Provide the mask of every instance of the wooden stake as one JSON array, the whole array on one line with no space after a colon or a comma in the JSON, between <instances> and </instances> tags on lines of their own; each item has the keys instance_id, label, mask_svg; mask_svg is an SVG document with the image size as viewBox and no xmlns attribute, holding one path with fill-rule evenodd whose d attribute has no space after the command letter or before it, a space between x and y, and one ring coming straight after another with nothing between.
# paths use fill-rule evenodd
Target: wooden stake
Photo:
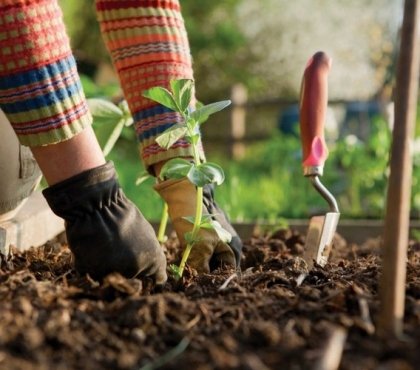
<instances>
[{"instance_id":1,"label":"wooden stake","mask_svg":"<svg viewBox=\"0 0 420 370\"><path fill-rule=\"evenodd\" d=\"M380 286L381 311L379 321L379 333L383 336L400 337L402 333L404 310L407 250L409 234L410 201L412 173L412 160L411 149L414 133L419 77L419 49L420 39L419 34L420 0L405 0L404 15L401 38L400 54L398 60L395 105L395 118L391 154L391 170L388 189L384 236L383 257L383 272L381 277Z\"/></svg>"},{"instance_id":2,"label":"wooden stake","mask_svg":"<svg viewBox=\"0 0 420 370\"><path fill-rule=\"evenodd\" d=\"M246 109L245 105L248 99L248 94L247 90L245 86L241 84L236 84L232 87L231 94L232 107L231 120L231 157L235 160L243 158L245 154L245 146L244 141L246 129Z\"/></svg>"}]
</instances>

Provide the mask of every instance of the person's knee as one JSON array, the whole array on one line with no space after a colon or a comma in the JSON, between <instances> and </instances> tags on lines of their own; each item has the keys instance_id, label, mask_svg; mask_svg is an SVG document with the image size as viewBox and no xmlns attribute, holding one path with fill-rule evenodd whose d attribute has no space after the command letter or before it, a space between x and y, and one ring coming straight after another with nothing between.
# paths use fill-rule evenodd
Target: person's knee
<instances>
[{"instance_id":1,"label":"person's knee","mask_svg":"<svg viewBox=\"0 0 420 370\"><path fill-rule=\"evenodd\" d=\"M41 174L29 148L21 146L11 126L3 112L0 111L0 182L0 221L6 217L10 218L13 211L17 209L28 196L35 190L41 179Z\"/></svg>"}]
</instances>

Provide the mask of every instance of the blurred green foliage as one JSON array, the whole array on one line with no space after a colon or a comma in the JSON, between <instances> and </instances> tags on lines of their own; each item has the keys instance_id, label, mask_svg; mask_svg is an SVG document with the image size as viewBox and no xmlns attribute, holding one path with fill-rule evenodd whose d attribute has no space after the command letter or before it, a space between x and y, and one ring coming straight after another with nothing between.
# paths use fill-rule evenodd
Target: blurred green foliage
<instances>
[{"instance_id":1,"label":"blurred green foliage","mask_svg":"<svg viewBox=\"0 0 420 370\"><path fill-rule=\"evenodd\" d=\"M224 164L226 179L225 185L218 190L217 197L234 220L267 220L274 221L284 218L304 218L310 215L326 213L328 205L312 187L309 181L302 174L300 140L295 137L276 134L269 141L250 147L246 158L239 162ZM343 218L383 218L385 209L387 180L389 175L388 161L391 139L391 134L385 121L377 117L372 123L372 133L367 141L363 142L351 135L330 146L330 153L325 166L324 176L320 179L337 199ZM415 153L414 162L412 201L412 217L420 217L420 195L418 191L420 184L420 153Z\"/></svg>"},{"instance_id":2,"label":"blurred green foliage","mask_svg":"<svg viewBox=\"0 0 420 370\"><path fill-rule=\"evenodd\" d=\"M94 82L92 78L84 74L80 74L80 78L82 83L85 95L88 98L102 98L109 99L109 97L115 97L113 96L119 97L120 93L120 87L118 83L107 84L103 86L99 86Z\"/></svg>"},{"instance_id":3,"label":"blurred green foliage","mask_svg":"<svg viewBox=\"0 0 420 370\"><path fill-rule=\"evenodd\" d=\"M82 72L91 76L94 75L97 64L101 62L110 61L108 53L102 40L99 25L96 18L95 5L95 0L72 1L64 0L58 0L63 12L64 21L69 35L73 51L78 61L79 68Z\"/></svg>"}]
</instances>

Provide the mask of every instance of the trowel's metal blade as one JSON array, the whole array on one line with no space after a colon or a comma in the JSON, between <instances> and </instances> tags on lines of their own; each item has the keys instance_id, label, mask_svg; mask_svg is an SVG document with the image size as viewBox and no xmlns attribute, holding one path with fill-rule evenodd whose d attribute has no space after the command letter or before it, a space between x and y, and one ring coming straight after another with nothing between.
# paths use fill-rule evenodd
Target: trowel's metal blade
<instances>
[{"instance_id":1,"label":"trowel's metal blade","mask_svg":"<svg viewBox=\"0 0 420 370\"><path fill-rule=\"evenodd\" d=\"M308 269L311 270L315 262L322 267L326 265L332 246L333 238L336 230L340 215L340 213L334 212L329 212L322 216L316 216L311 218L305 244L303 259L305 260L308 265Z\"/></svg>"}]
</instances>

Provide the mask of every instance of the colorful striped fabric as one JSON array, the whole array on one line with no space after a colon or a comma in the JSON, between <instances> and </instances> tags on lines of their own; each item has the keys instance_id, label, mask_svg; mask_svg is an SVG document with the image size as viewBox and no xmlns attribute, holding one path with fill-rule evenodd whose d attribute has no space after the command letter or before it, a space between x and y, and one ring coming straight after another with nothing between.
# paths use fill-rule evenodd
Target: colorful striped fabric
<instances>
[{"instance_id":1,"label":"colorful striped fabric","mask_svg":"<svg viewBox=\"0 0 420 370\"><path fill-rule=\"evenodd\" d=\"M173 111L142 97L142 91L154 86L168 86L171 79L193 78L190 50L186 32L178 0L96 0L97 14L103 37L119 76L124 93L134 118L136 132L140 145L141 156L146 166L150 166L160 161L176 157L192 157L192 150L190 144L182 139L177 142L168 150L164 150L156 144L155 140L158 135L174 124L181 121L181 117Z\"/></svg>"},{"instance_id":2,"label":"colorful striped fabric","mask_svg":"<svg viewBox=\"0 0 420 370\"><path fill-rule=\"evenodd\" d=\"M69 139L89 125L92 120L84 96L62 19L61 11L56 0L0 0L0 107L4 111L23 145L33 146L46 145Z\"/></svg>"}]
</instances>

